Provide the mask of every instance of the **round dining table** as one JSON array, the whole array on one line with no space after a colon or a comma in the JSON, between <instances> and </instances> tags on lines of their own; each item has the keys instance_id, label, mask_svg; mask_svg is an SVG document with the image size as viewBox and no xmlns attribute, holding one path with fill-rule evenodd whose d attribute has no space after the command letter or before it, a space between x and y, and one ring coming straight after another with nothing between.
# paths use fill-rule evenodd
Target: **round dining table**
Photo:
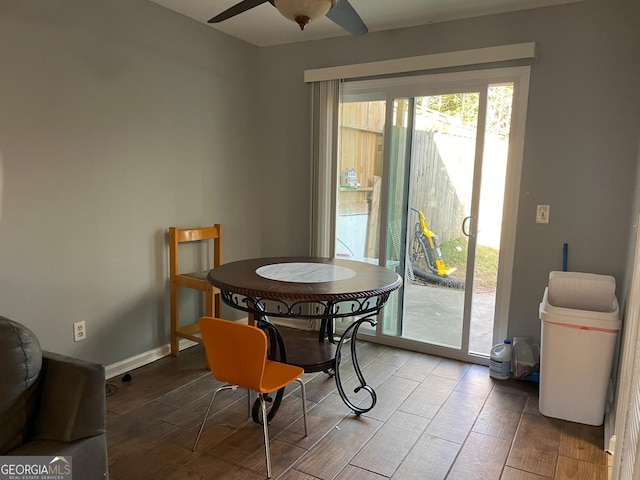
<instances>
[{"instance_id":1,"label":"round dining table","mask_svg":"<svg viewBox=\"0 0 640 480\"><path fill-rule=\"evenodd\" d=\"M391 293L402 285L402 278L393 270L369 262L319 257L270 257L241 260L223 264L208 272L208 281L220 290L222 301L229 306L250 314L250 320L267 333L269 340L269 358L301 366L306 372L323 371L334 377L339 395L347 406L357 415L370 411L376 404L376 391L367 384L357 359L356 337L360 326L365 322L372 326L377 324L377 316L388 300ZM340 366L343 359L343 348L346 344L358 383L353 392L365 391L369 393L370 402L352 402L344 388L340 373ZM301 327L307 327L310 320L319 320L318 336L283 335L280 328L271 321L274 317L301 321ZM334 337L334 322L337 318L346 320L348 325L338 338ZM278 391L269 411L269 421L276 413L284 391ZM254 408L254 420L258 419L257 408Z\"/></svg>"}]
</instances>

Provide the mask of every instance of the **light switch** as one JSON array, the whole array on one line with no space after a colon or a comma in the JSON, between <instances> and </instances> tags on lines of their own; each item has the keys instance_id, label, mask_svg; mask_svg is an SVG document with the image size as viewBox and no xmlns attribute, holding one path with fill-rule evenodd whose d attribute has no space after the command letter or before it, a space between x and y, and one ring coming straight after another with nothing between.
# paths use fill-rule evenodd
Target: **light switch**
<instances>
[{"instance_id":1,"label":"light switch","mask_svg":"<svg viewBox=\"0 0 640 480\"><path fill-rule=\"evenodd\" d=\"M547 224L549 223L549 219L550 207L549 205L537 205L536 218L536 223L541 224Z\"/></svg>"}]
</instances>

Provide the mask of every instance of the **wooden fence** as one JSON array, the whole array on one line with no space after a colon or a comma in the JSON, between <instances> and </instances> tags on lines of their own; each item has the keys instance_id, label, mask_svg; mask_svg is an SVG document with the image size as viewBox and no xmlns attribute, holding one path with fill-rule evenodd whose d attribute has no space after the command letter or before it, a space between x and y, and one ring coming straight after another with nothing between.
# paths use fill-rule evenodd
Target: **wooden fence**
<instances>
[{"instance_id":1,"label":"wooden fence","mask_svg":"<svg viewBox=\"0 0 640 480\"><path fill-rule=\"evenodd\" d=\"M383 176L382 170L384 102L362 102L364 103L343 104L341 130L341 155L339 167L341 172L351 169L355 170L359 184L357 188L341 187L338 202L338 214L346 221L346 216L369 215L365 246L365 256L377 256L377 248L378 216L370 214L372 207L379 206L379 189L374 189L374 180ZM465 214L463 205L450 178L435 141L433 132L420 130L413 133L409 197L408 206L423 211L431 230L438 235L441 243L458 238L462 235L461 227ZM408 226L408 241L412 242L414 227L419 219L415 212L409 211ZM396 138L404 138L406 131L396 131ZM393 194L400 196L406 193L400 189ZM402 205L401 198L397 198L394 205ZM358 243L354 238L350 243ZM354 222L361 221L354 218Z\"/></svg>"},{"instance_id":2,"label":"wooden fence","mask_svg":"<svg viewBox=\"0 0 640 480\"><path fill-rule=\"evenodd\" d=\"M411 165L409 206L421 210L424 214L431 230L438 235L440 242L444 242L458 238L462 235L461 225L465 217L465 209L459 197L436 145L433 132L419 130L414 132ZM412 225L418 222L418 215L412 211L408 224Z\"/></svg>"}]
</instances>

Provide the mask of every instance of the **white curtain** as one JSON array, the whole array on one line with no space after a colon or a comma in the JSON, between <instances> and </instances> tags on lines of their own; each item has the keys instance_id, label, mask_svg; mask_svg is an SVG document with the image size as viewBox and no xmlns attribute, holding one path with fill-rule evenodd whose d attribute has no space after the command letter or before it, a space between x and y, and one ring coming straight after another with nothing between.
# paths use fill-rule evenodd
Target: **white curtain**
<instances>
[{"instance_id":1,"label":"white curtain","mask_svg":"<svg viewBox=\"0 0 640 480\"><path fill-rule=\"evenodd\" d=\"M311 205L311 213L310 252L312 256L329 257L334 257L335 233L335 220L336 207L335 203L337 179L338 124L341 84L339 80L312 82L312 120L311 124L312 130Z\"/></svg>"}]
</instances>

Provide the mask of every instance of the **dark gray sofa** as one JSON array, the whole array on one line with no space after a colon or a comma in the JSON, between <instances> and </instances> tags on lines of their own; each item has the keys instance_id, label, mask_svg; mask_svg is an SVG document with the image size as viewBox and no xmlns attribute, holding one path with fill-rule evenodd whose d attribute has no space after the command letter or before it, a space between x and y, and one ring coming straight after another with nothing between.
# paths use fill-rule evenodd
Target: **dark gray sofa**
<instances>
[{"instance_id":1,"label":"dark gray sofa","mask_svg":"<svg viewBox=\"0 0 640 480\"><path fill-rule=\"evenodd\" d=\"M72 457L73 480L96 480L108 478L106 431L105 373L102 365L48 352L43 352L35 334L25 326L0 316L0 415L0 455L59 456Z\"/></svg>"}]
</instances>

